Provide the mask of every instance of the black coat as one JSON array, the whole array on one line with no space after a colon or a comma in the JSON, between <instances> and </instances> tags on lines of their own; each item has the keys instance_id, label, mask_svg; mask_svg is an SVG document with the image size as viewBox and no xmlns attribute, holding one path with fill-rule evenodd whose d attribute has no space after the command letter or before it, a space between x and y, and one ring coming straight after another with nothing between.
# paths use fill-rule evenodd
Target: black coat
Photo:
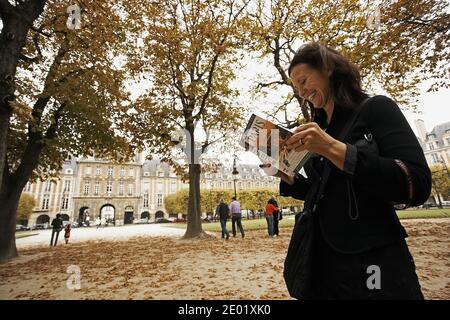
<instances>
[{"instance_id":1,"label":"black coat","mask_svg":"<svg viewBox=\"0 0 450 320\"><path fill-rule=\"evenodd\" d=\"M63 227L63 222L61 218L55 218L53 219L51 224L53 229L56 230L61 231Z\"/></svg>"},{"instance_id":2,"label":"black coat","mask_svg":"<svg viewBox=\"0 0 450 320\"><path fill-rule=\"evenodd\" d=\"M365 104L347 137L347 147L346 162L344 171L337 168L330 162L332 169L322 197L319 201L315 214L318 218L323 237L331 247L342 253L356 253L385 244L392 243L408 236L401 225L394 209L393 202L407 203L409 195L406 176L394 159L400 159L408 168L412 179L413 193L410 205L419 206L427 200L431 191L431 174L422 150L415 135L395 102L384 96L374 96ZM314 156L304 165L307 178L299 174L295 175L295 182L292 186L282 181L280 185L280 195L291 196L304 201L309 191L317 187L326 160L319 156ZM336 138L354 111L336 105L326 133ZM377 153L359 144L355 146L356 141L363 139L364 134L371 134L379 149ZM349 187L352 183L359 214L357 215ZM311 205L311 200L304 207Z\"/></svg>"},{"instance_id":3,"label":"black coat","mask_svg":"<svg viewBox=\"0 0 450 320\"><path fill-rule=\"evenodd\" d=\"M218 215L221 220L226 220L230 217L229 216L230 211L228 205L224 203L220 203L217 207L216 210L216 214Z\"/></svg>"}]
</instances>

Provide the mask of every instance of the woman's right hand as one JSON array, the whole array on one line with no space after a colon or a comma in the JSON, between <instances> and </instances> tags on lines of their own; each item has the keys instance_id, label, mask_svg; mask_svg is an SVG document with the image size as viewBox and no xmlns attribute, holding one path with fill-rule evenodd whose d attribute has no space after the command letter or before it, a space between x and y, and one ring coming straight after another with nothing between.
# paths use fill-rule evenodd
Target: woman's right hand
<instances>
[{"instance_id":1,"label":"woman's right hand","mask_svg":"<svg viewBox=\"0 0 450 320\"><path fill-rule=\"evenodd\" d=\"M267 175L272 176L278 177L290 185L293 185L294 183L294 178L289 176L280 170L278 170L274 167L270 166L272 165L268 163L264 163L259 166L264 170L264 171Z\"/></svg>"}]
</instances>

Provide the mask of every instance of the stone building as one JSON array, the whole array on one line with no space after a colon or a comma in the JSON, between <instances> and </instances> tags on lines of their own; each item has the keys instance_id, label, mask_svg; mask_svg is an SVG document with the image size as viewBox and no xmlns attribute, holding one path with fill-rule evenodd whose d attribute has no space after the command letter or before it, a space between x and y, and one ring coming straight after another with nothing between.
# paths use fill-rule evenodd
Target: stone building
<instances>
[{"instance_id":1,"label":"stone building","mask_svg":"<svg viewBox=\"0 0 450 320\"><path fill-rule=\"evenodd\" d=\"M449 174L450 162L450 121L436 126L428 133L423 120L420 119L415 121L415 125L419 136L418 139L424 152L428 165L431 166L440 165L447 174ZM433 191L431 202L438 203L437 195Z\"/></svg>"},{"instance_id":2,"label":"stone building","mask_svg":"<svg viewBox=\"0 0 450 320\"><path fill-rule=\"evenodd\" d=\"M63 219L72 222L84 221L92 224L97 217L104 218L110 224L119 225L132 223L139 219L147 219L154 222L157 218L168 218L164 205L164 197L188 187L188 183L184 183L171 169L168 165L157 160L142 161L142 155L137 155L133 161L126 163L113 163L92 157L75 159L70 157L64 164L59 179L28 184L23 191L30 194L37 200L37 204L28 223L30 226L41 223L48 223L59 213L63 214ZM268 188L278 188L279 179L266 176L257 165L243 165L237 165L238 175L232 176L232 168L223 168L216 173L201 174L201 188L210 190L217 189L228 189L233 190L235 179L237 191L245 189Z\"/></svg>"}]
</instances>

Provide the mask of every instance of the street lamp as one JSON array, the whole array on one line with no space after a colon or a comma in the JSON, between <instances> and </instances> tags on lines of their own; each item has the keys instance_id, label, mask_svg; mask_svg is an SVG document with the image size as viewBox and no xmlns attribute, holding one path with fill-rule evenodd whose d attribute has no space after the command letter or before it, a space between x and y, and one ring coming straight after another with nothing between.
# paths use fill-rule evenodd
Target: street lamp
<instances>
[{"instance_id":1,"label":"street lamp","mask_svg":"<svg viewBox=\"0 0 450 320\"><path fill-rule=\"evenodd\" d=\"M234 156L233 169L232 174L234 177L234 195L235 199L237 199L236 186L237 175L240 173L237 171L236 164L236 156Z\"/></svg>"}]
</instances>

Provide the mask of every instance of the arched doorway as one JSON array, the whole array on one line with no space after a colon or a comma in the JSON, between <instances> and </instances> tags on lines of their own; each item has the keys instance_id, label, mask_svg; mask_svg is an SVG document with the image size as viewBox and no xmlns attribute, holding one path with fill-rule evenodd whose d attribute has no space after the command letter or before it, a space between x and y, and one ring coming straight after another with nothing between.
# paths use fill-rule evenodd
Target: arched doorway
<instances>
[{"instance_id":1,"label":"arched doorway","mask_svg":"<svg viewBox=\"0 0 450 320\"><path fill-rule=\"evenodd\" d=\"M124 224L132 224L134 219L134 214L133 207L129 206L128 205L125 209L124 218Z\"/></svg>"},{"instance_id":2,"label":"arched doorway","mask_svg":"<svg viewBox=\"0 0 450 320\"><path fill-rule=\"evenodd\" d=\"M143 212L141 214L141 219L149 219L150 217L150 213L147 211Z\"/></svg>"},{"instance_id":3,"label":"arched doorway","mask_svg":"<svg viewBox=\"0 0 450 320\"><path fill-rule=\"evenodd\" d=\"M70 217L69 219L69 215L65 214L61 214L61 219L64 221L69 221Z\"/></svg>"},{"instance_id":4,"label":"arched doorway","mask_svg":"<svg viewBox=\"0 0 450 320\"><path fill-rule=\"evenodd\" d=\"M39 216L38 217L36 221L36 224L46 224L48 225L50 221L50 217L48 215L44 214Z\"/></svg>"},{"instance_id":5,"label":"arched doorway","mask_svg":"<svg viewBox=\"0 0 450 320\"><path fill-rule=\"evenodd\" d=\"M156 219L159 218L164 218L164 212L160 210L155 213L155 217Z\"/></svg>"},{"instance_id":6,"label":"arched doorway","mask_svg":"<svg viewBox=\"0 0 450 320\"><path fill-rule=\"evenodd\" d=\"M79 216L78 218L79 226L83 226L83 224L86 220L86 218L89 214L89 207L81 207L79 211Z\"/></svg>"},{"instance_id":7,"label":"arched doorway","mask_svg":"<svg viewBox=\"0 0 450 320\"><path fill-rule=\"evenodd\" d=\"M115 223L115 207L109 204L105 204L107 205L102 206L100 210L100 219L102 220L104 219L107 225L110 224L114 225Z\"/></svg>"}]
</instances>

